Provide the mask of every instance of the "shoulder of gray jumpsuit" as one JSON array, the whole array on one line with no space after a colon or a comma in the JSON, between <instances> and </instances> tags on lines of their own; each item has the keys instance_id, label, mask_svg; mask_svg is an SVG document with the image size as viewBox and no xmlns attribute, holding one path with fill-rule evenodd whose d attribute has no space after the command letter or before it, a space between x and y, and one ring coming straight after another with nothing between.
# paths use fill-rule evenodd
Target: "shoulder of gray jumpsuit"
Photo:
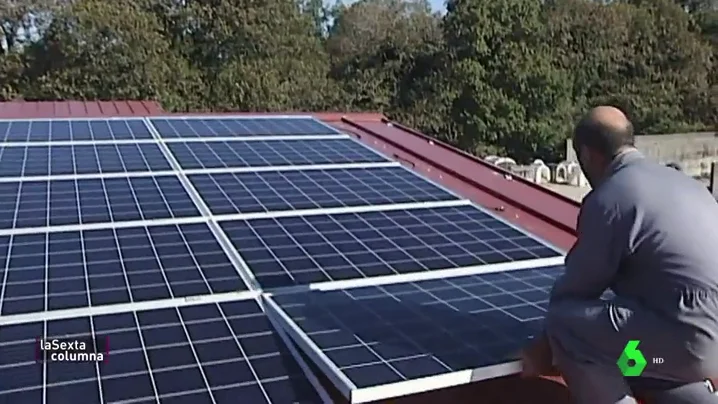
<instances>
[{"instance_id":1,"label":"shoulder of gray jumpsuit","mask_svg":"<svg viewBox=\"0 0 718 404\"><path fill-rule=\"evenodd\" d=\"M666 289L697 288L718 293L718 204L703 184L676 170L646 159L639 159L619 170L606 180L592 197L603 206L614 206L621 217L620 224L629 235L625 253L624 265L629 267L624 270L632 272L625 277L636 284L626 285L646 289L649 284L658 292Z\"/></svg>"}]
</instances>

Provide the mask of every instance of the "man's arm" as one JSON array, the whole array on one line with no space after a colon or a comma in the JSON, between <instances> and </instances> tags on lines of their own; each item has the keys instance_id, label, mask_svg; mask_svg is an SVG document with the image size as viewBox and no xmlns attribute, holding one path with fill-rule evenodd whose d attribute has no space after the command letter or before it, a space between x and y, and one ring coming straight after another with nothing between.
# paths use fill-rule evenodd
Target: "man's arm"
<instances>
[{"instance_id":1,"label":"man's arm","mask_svg":"<svg viewBox=\"0 0 718 404\"><path fill-rule=\"evenodd\" d=\"M577 230L578 236L576 242L568 254L565 261L565 273L557 280L552 289L550 298L551 302L568 298L577 299L597 299L610 286L619 268L622 259L627 249L627 243L629 228L623 225L615 206L604 206L595 195L586 199L579 214Z\"/></svg>"}]
</instances>

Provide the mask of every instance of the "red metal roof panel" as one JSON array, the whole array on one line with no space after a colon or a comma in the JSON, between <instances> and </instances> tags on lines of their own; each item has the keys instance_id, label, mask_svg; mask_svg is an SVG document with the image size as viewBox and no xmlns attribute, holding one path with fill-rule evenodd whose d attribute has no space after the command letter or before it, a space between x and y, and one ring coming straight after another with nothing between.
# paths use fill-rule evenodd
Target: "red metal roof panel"
<instances>
[{"instance_id":1,"label":"red metal roof panel","mask_svg":"<svg viewBox=\"0 0 718 404\"><path fill-rule=\"evenodd\" d=\"M13 101L9 102L0 102L0 119L59 118L71 117L82 118L97 117L144 116L157 115L165 113L159 103L152 101L45 101L38 102Z\"/></svg>"}]
</instances>

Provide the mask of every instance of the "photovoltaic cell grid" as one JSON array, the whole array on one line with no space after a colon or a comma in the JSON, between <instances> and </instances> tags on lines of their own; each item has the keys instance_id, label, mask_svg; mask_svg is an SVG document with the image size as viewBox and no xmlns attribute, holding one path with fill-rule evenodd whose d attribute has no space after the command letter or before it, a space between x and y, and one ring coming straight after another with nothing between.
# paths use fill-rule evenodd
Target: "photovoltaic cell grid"
<instances>
[{"instance_id":1,"label":"photovoltaic cell grid","mask_svg":"<svg viewBox=\"0 0 718 404\"><path fill-rule=\"evenodd\" d=\"M370 149L348 138L346 139L301 140L221 141L193 142L175 142L167 144L182 168L188 169L244 167L291 166L326 164L388 162L389 160Z\"/></svg>"},{"instance_id":2,"label":"photovoltaic cell grid","mask_svg":"<svg viewBox=\"0 0 718 404\"><path fill-rule=\"evenodd\" d=\"M276 135L304 135L341 134L337 130L312 118L238 118L216 119L186 118L150 119L162 138L193 138L216 137Z\"/></svg>"},{"instance_id":3,"label":"photovoltaic cell grid","mask_svg":"<svg viewBox=\"0 0 718 404\"><path fill-rule=\"evenodd\" d=\"M9 177L41 176L56 175L110 173L173 170L157 144L135 144L109 144L33 146L0 146L0 176Z\"/></svg>"},{"instance_id":4,"label":"photovoltaic cell grid","mask_svg":"<svg viewBox=\"0 0 718 404\"><path fill-rule=\"evenodd\" d=\"M388 167L384 168L370 168L315 170L280 171L270 172L206 174L191 175L190 179L195 187L214 215L227 214L326 208L437 201L458 199L456 197L402 167Z\"/></svg>"},{"instance_id":5,"label":"photovoltaic cell grid","mask_svg":"<svg viewBox=\"0 0 718 404\"><path fill-rule=\"evenodd\" d=\"M155 176L151 177L105 178L66 180L10 182L0 183L0 229L52 226L187 217L200 215L194 203L176 176Z\"/></svg>"},{"instance_id":6,"label":"photovoltaic cell grid","mask_svg":"<svg viewBox=\"0 0 718 404\"><path fill-rule=\"evenodd\" d=\"M263 288L275 288L303 284L426 271L558 256L558 252L510 226L471 206L401 210L228 221L219 223Z\"/></svg>"},{"instance_id":7,"label":"photovoltaic cell grid","mask_svg":"<svg viewBox=\"0 0 718 404\"><path fill-rule=\"evenodd\" d=\"M214 304L47 321L45 334L42 322L0 327L0 371L3 375L0 403L85 403L92 404L128 402L147 404L152 403L235 404L239 401L253 404L274 403L320 403L319 397L254 300ZM108 338L110 354L103 363L79 362L46 362L43 366L35 362L36 338L43 335L47 338L78 338L91 336Z\"/></svg>"},{"instance_id":8,"label":"photovoltaic cell grid","mask_svg":"<svg viewBox=\"0 0 718 404\"><path fill-rule=\"evenodd\" d=\"M563 271L563 266L555 266L418 282L366 287L323 292L319 291L272 296L275 301L357 388L363 388L504 363L517 359L516 355L529 337L540 331L552 283Z\"/></svg>"},{"instance_id":9,"label":"photovoltaic cell grid","mask_svg":"<svg viewBox=\"0 0 718 404\"><path fill-rule=\"evenodd\" d=\"M459 207L229 221L220 223L263 288L425 271L556 256L558 252L470 205ZM244 283L206 224L160 225L0 236L0 316L60 309L137 302L246 290ZM0 397L23 399L46 392L48 402L88 397L91 402L157 402L225 402L241 394L252 402L319 402L302 371L270 364L278 372L264 378L257 369L256 358L232 338L231 322L213 305L204 305L214 311L178 317L176 308L143 312L154 320L146 322L131 313L71 319L46 323L83 324L81 333L112 334L120 328L132 335L134 346L119 354L133 354L134 361L119 361L120 372L105 375L109 362L100 365L99 386L95 365L87 364L84 375L59 369L59 364L46 364L48 380L28 378L8 390L0 387ZM458 198L400 167L319 170L299 170L245 173L199 174L189 177L214 214L258 212L452 200ZM177 140L166 144L183 169L286 166L386 162L390 160L351 139L255 139L251 136L336 135L340 132L312 119L154 119L159 135ZM200 214L176 176L13 182L0 183L0 229L195 216ZM155 143L91 144L87 145L0 146L0 175L16 177L174 170ZM101 121L8 123L0 132L6 142L128 140L153 139L143 121ZM382 370L361 369L354 371L381 384L393 382L398 374L402 379L451 371L444 361L440 372L418 359L427 352L397 358L398 365L387 364L393 376ZM230 354L207 348L203 359L199 347L211 341L196 339L190 326L213 342L228 340L239 348ZM351 369L373 366L366 354L342 344L339 357L354 363ZM3 363L3 339L9 327L0 327L0 370L21 368ZM254 316L266 324L267 320L253 301ZM331 307L309 319L332 317ZM390 315L382 319L385 327L397 327ZM42 334L42 323L36 323L32 341ZM232 136L245 137L234 142L212 138ZM158 357L153 339L163 346L164 353ZM349 311L358 300L347 294ZM181 138L208 138L202 141L182 142ZM310 294L294 295L293 305ZM287 348L279 341L272 352ZM369 299L380 304L385 295ZM396 366L406 366L411 369L397 372ZM495 359L498 350L487 351ZM498 306L492 311L507 314Z\"/></svg>"},{"instance_id":10,"label":"photovoltaic cell grid","mask_svg":"<svg viewBox=\"0 0 718 404\"><path fill-rule=\"evenodd\" d=\"M99 120L66 120L0 121L0 142L39 142L62 141L95 141L152 139L152 135L143 121L139 119Z\"/></svg>"},{"instance_id":11,"label":"photovoltaic cell grid","mask_svg":"<svg viewBox=\"0 0 718 404\"><path fill-rule=\"evenodd\" d=\"M7 315L122 303L138 302L246 290L246 286L206 224L183 224L179 225L167 225L15 235L0 237L0 315Z\"/></svg>"}]
</instances>

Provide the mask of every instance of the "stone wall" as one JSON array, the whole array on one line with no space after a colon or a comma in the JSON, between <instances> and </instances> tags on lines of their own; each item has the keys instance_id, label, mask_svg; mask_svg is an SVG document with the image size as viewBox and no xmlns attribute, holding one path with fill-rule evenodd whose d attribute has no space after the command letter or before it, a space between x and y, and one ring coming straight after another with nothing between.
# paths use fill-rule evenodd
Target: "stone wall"
<instances>
[{"instance_id":1,"label":"stone wall","mask_svg":"<svg viewBox=\"0 0 718 404\"><path fill-rule=\"evenodd\" d=\"M718 160L718 132L703 132L699 133L670 134L662 135L646 135L636 136L636 147L647 156L662 163L678 163L687 174L697 177L709 177L711 168L711 163ZM568 161L577 161L570 138L566 145L566 155Z\"/></svg>"}]
</instances>

